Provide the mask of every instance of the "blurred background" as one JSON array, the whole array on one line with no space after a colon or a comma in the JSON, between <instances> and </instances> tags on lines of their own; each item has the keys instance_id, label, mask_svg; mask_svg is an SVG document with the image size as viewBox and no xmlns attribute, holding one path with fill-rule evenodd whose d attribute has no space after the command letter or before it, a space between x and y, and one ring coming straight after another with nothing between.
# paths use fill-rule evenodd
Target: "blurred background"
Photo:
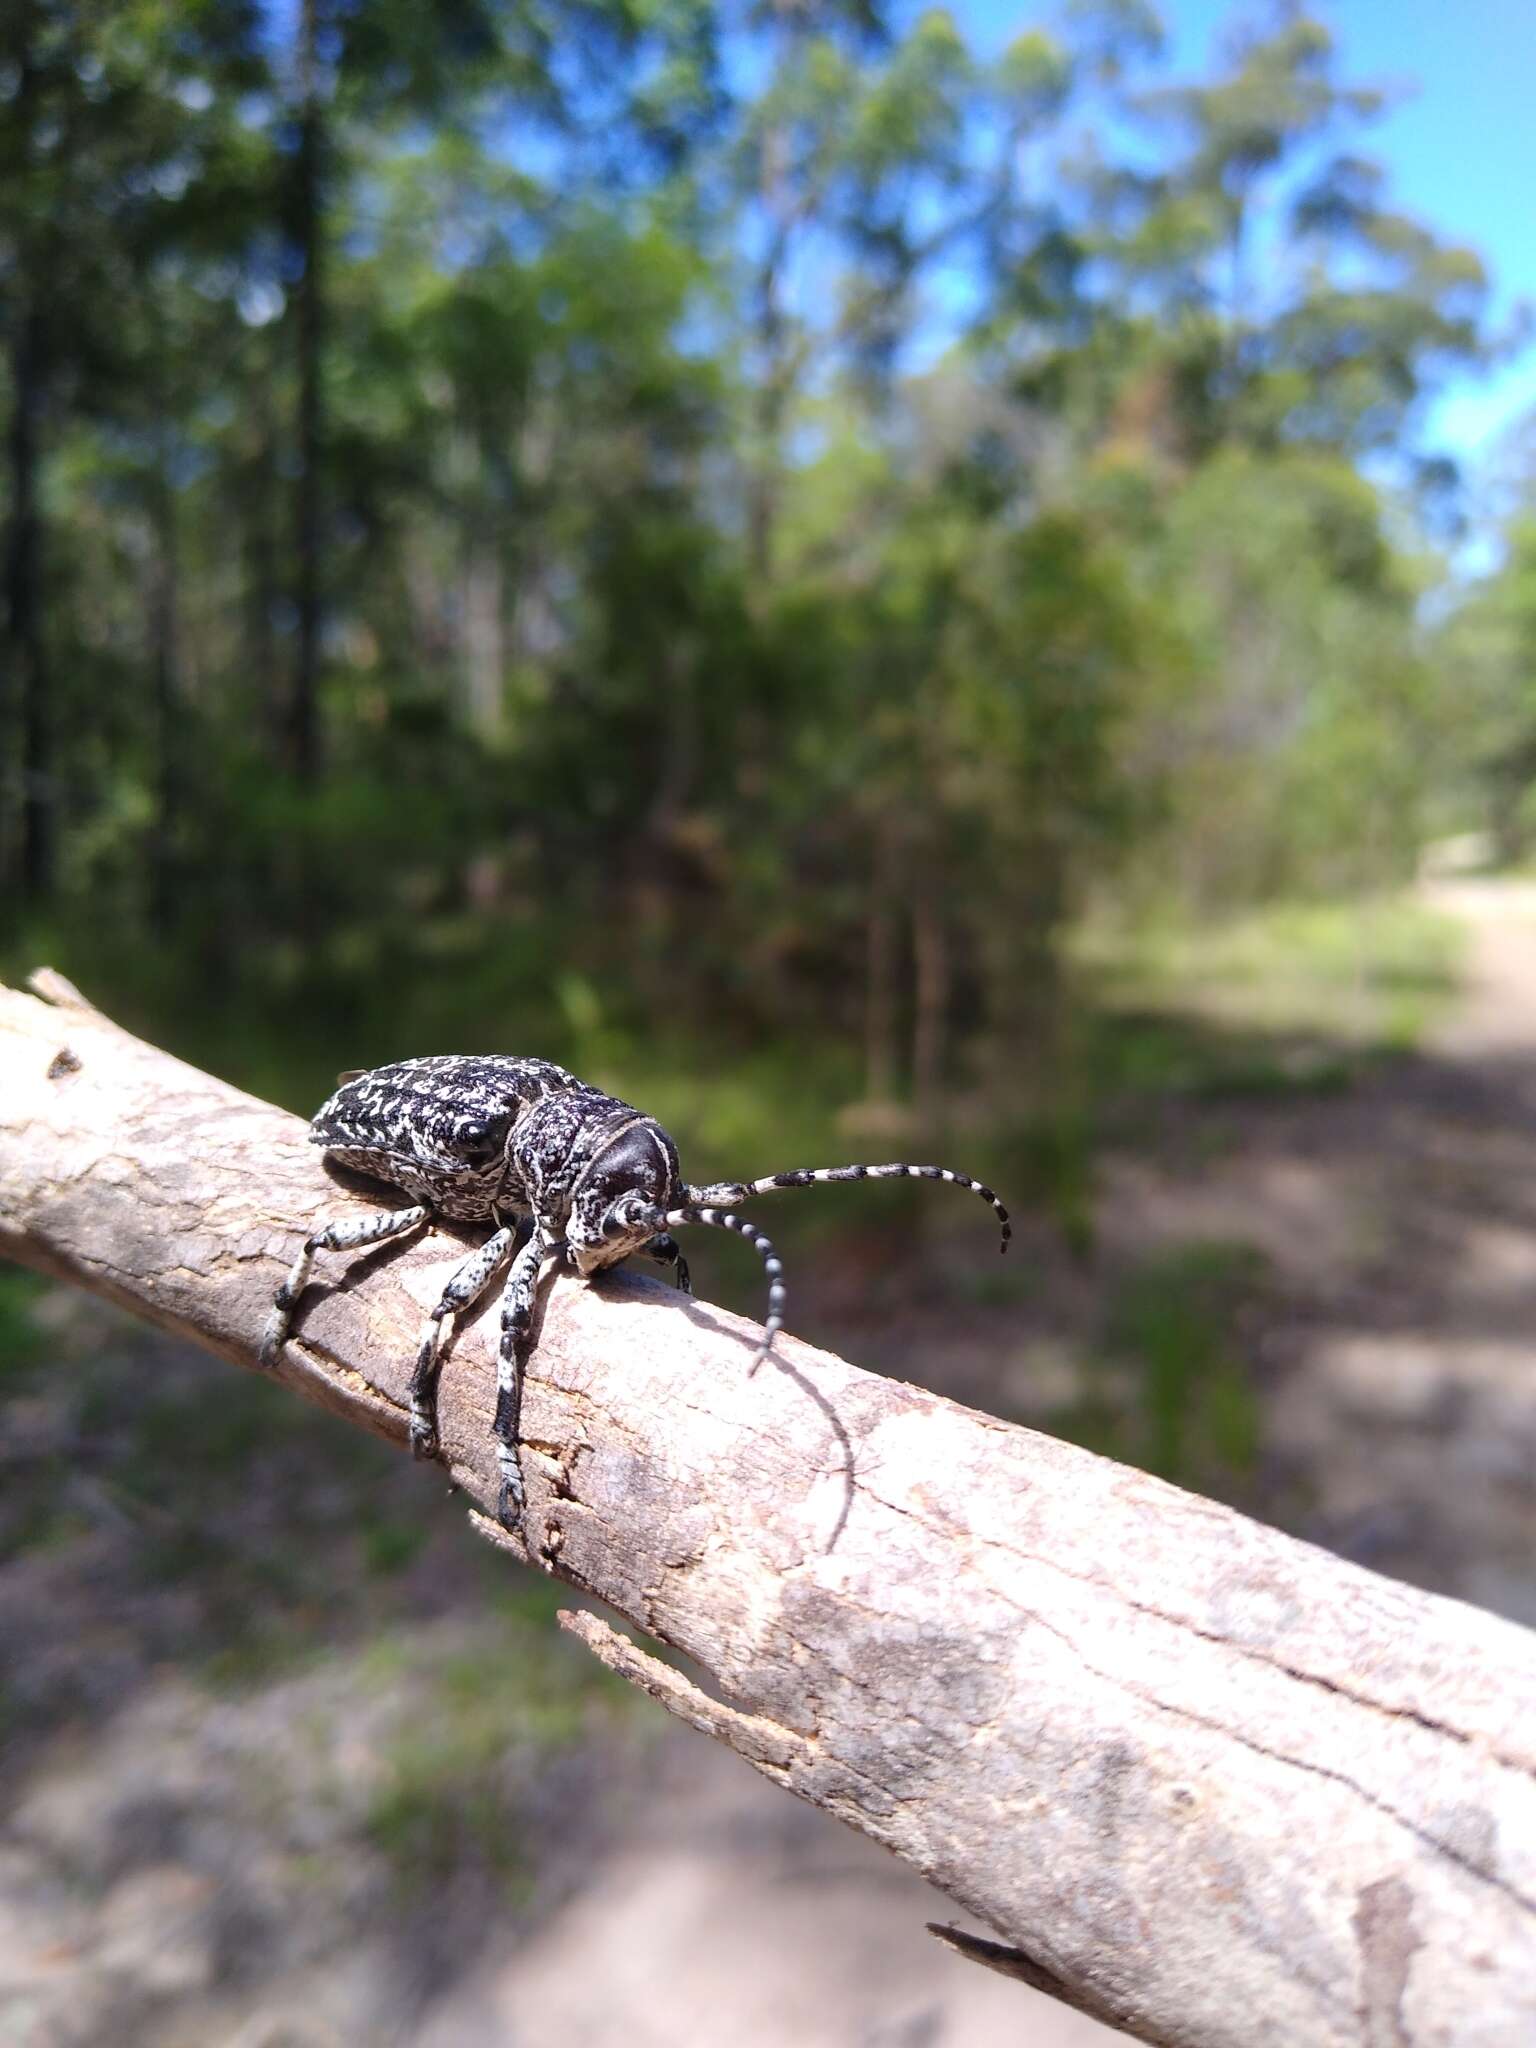
<instances>
[{"instance_id":1,"label":"blurred background","mask_svg":"<svg viewBox=\"0 0 1536 2048\"><path fill-rule=\"evenodd\" d=\"M343 1070L423 1052L502 1049L553 1056L663 1118L695 1180L868 1158L937 1156L998 1186L1023 1225L1006 1267L975 1205L920 1186L807 1190L773 1209L798 1334L1222 1497L1375 1567L1536 1623L1536 880L1536 365L1526 349L1534 22L1520 0L1236 8L1189 0L921 7L857 0L10 0L0 32L0 969L13 981L44 959L155 1041L307 1116ZM553 1590L479 1552L436 1477L90 1301L0 1272L0 2038L35 2044L665 2043L1086 2044L1097 2031L926 1944L944 1902L605 1683L552 1629ZM756 1313L761 1275L727 1245L694 1248L699 1291Z\"/></svg>"}]
</instances>

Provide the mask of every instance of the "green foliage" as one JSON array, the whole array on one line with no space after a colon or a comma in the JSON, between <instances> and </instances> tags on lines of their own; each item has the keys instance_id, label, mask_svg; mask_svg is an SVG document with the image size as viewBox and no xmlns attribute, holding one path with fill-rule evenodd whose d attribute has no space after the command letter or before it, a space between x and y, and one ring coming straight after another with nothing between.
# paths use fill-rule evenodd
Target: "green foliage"
<instances>
[{"instance_id":1,"label":"green foliage","mask_svg":"<svg viewBox=\"0 0 1536 2048\"><path fill-rule=\"evenodd\" d=\"M1204 1095L1305 1092L1342 1085L1369 1059L1415 1046L1457 987L1464 933L1456 923L1407 898L1336 904L1293 903L1198 926L1166 909L1127 920L1105 917L1088 921L1075 936L1073 962L1094 995L1096 1091Z\"/></svg>"},{"instance_id":2,"label":"green foliage","mask_svg":"<svg viewBox=\"0 0 1536 2048\"><path fill-rule=\"evenodd\" d=\"M1211 1240L1148 1256L1126 1276L1108 1309L1100 1355L1089 1361L1086 1391L1072 1407L1052 1420L1064 1434L1178 1483L1219 1494L1252 1470L1259 1444L1259 1404L1242 1357L1239 1323L1263 1282L1263 1259L1250 1245ZM1129 1373L1128 1396L1120 1386Z\"/></svg>"},{"instance_id":3,"label":"green foliage","mask_svg":"<svg viewBox=\"0 0 1536 2048\"><path fill-rule=\"evenodd\" d=\"M939 1124L946 1104L989 1095L1014 1133L1086 1129L1067 938L1088 906L1231 913L1269 898L1390 887L1448 808L1493 778L1514 836L1528 767L1520 563L1460 630L1480 738L1458 736L1429 653L1411 485L1432 475L1414 424L1441 376L1491 348L1476 257L1399 214L1359 139L1376 101L1345 78L1327 27L1299 12L1236 37L1209 78L1170 78L1157 13L1137 0L1084 0L984 63L945 10L574 6L534 12L463 0L428 17L397 6L92 10L35 0L15 14L0 226L2 399L13 420L0 733L0 868L9 880L3 966L49 954L141 1027L281 1098L307 1105L337 1067L436 1043L529 1044L662 1089L678 1063L768 1076L763 1044L807 1048L818 1127L859 1096Z\"/></svg>"},{"instance_id":4,"label":"green foliage","mask_svg":"<svg viewBox=\"0 0 1536 2048\"><path fill-rule=\"evenodd\" d=\"M0 1265L0 1375L7 1382L24 1380L43 1353L43 1337L34 1318L34 1306L45 1291L47 1283L26 1270Z\"/></svg>"},{"instance_id":5,"label":"green foliage","mask_svg":"<svg viewBox=\"0 0 1536 2048\"><path fill-rule=\"evenodd\" d=\"M556 1755L589 1732L596 1694L614 1711L622 1711L620 1682L595 1688L588 1673L552 1627L552 1602L529 1615L503 1600L496 1614L496 1641L446 1655L398 1654L386 1637L369 1654L379 1684L408 1702L408 1710L383 1750L379 1782L363 1818L371 1847L383 1853L405 1895L425 1899L436 1886L475 1867L490 1870L514 1900L525 1896L531 1879L518 1813L528 1786Z\"/></svg>"},{"instance_id":6,"label":"green foliage","mask_svg":"<svg viewBox=\"0 0 1536 2048\"><path fill-rule=\"evenodd\" d=\"M1443 828L1487 832L1497 859L1527 862L1536 838L1536 614L1536 467L1527 448L1517 465L1502 563L1468 592L1440 628L1436 653L1450 684L1437 737L1452 773L1445 780L1439 817Z\"/></svg>"},{"instance_id":7,"label":"green foliage","mask_svg":"<svg viewBox=\"0 0 1536 2048\"><path fill-rule=\"evenodd\" d=\"M1130 1278L1114 1307L1107 1335L1111 1351L1132 1358L1140 1371L1142 1450L1140 1462L1167 1479L1188 1481L1212 1470L1240 1473L1252 1466L1258 1445L1258 1407L1233 1345L1233 1323L1245 1295L1253 1292L1263 1264L1250 1247L1234 1243L1190 1245L1147 1263Z\"/></svg>"}]
</instances>

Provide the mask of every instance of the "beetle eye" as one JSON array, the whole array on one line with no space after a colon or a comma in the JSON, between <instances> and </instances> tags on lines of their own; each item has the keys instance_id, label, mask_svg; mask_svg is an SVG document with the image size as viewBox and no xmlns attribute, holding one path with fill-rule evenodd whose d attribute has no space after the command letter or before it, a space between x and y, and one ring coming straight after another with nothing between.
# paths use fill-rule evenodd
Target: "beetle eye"
<instances>
[{"instance_id":1,"label":"beetle eye","mask_svg":"<svg viewBox=\"0 0 1536 2048\"><path fill-rule=\"evenodd\" d=\"M462 1127L456 1137L454 1149L469 1163L477 1164L486 1163L495 1156L500 1147L499 1136L493 1128L484 1123L474 1123Z\"/></svg>"}]
</instances>

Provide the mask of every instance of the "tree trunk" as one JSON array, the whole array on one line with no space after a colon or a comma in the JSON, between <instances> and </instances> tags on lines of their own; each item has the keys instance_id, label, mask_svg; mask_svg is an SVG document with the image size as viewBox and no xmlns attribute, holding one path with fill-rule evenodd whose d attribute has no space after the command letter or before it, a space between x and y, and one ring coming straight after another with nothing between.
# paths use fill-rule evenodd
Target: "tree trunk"
<instances>
[{"instance_id":1,"label":"tree trunk","mask_svg":"<svg viewBox=\"0 0 1536 2048\"><path fill-rule=\"evenodd\" d=\"M25 900L39 902L51 894L55 877L55 813L53 726L42 600L43 536L38 494L41 434L47 391L46 265L37 234L22 231L11 313L10 377L12 396L9 448L11 512L5 558L6 644L0 695L0 746L9 751L14 733L20 773L0 774L0 806L14 790L15 827L0 809L0 873L8 859L14 838L20 893ZM38 111L38 82L35 43L36 11L29 0L17 0L12 39L15 85L9 117L18 133L17 156L25 164Z\"/></svg>"},{"instance_id":2,"label":"tree trunk","mask_svg":"<svg viewBox=\"0 0 1536 2048\"><path fill-rule=\"evenodd\" d=\"M504 724L505 646L502 561L492 523L489 531L477 518L474 531L466 539L462 581L463 615L462 652L467 723L478 737L493 742L500 737Z\"/></svg>"},{"instance_id":3,"label":"tree trunk","mask_svg":"<svg viewBox=\"0 0 1536 2048\"><path fill-rule=\"evenodd\" d=\"M994 1079L1021 1108L1037 1112L1060 1102L1069 1064L1069 990L1063 963L1061 939L1066 920L1069 884L1067 851L1056 834L1044 829L1026 834L1009 856L1010 882L987 921L982 945L986 962L987 1064ZM1025 803L1043 811L1048 798L1030 798Z\"/></svg>"},{"instance_id":4,"label":"tree trunk","mask_svg":"<svg viewBox=\"0 0 1536 2048\"><path fill-rule=\"evenodd\" d=\"M272 363L263 336L255 370L249 382L252 446L248 483L243 493L245 549L245 618L250 673L262 695L250 708L269 759L287 766L287 705L276 640L275 621L280 590L281 519L276 478L277 425L274 404Z\"/></svg>"},{"instance_id":5,"label":"tree trunk","mask_svg":"<svg viewBox=\"0 0 1536 2048\"><path fill-rule=\"evenodd\" d=\"M176 496L169 472L169 450L163 447L155 484L154 516L158 550L152 574L149 633L153 682L155 816L151 833L150 866L151 920L158 935L165 938L176 927L179 892L177 849L182 803L182 722L184 711L179 683L179 544Z\"/></svg>"},{"instance_id":6,"label":"tree trunk","mask_svg":"<svg viewBox=\"0 0 1536 2048\"><path fill-rule=\"evenodd\" d=\"M297 290L298 408L299 465L296 488L296 651L288 735L288 765L303 785L312 785L318 772L319 736L318 695L323 619L323 558L324 424L322 359L325 336L323 253L325 221L326 131L321 95L318 0L303 0L300 22L300 119L296 171L295 241L302 268Z\"/></svg>"},{"instance_id":7,"label":"tree trunk","mask_svg":"<svg viewBox=\"0 0 1536 2048\"><path fill-rule=\"evenodd\" d=\"M19 330L12 352L13 410L11 441L12 516L6 571L8 634L21 729L20 849L19 870L22 897L35 903L51 896L55 875L55 811L53 724L41 593L43 536L37 489L41 421L45 400L45 332L41 311L32 303L19 312Z\"/></svg>"},{"instance_id":8,"label":"tree trunk","mask_svg":"<svg viewBox=\"0 0 1536 2048\"><path fill-rule=\"evenodd\" d=\"M937 879L926 861L913 908L913 940L915 983L915 1002L913 1048L914 1104L926 1122L936 1118L943 1093L950 983L949 949Z\"/></svg>"},{"instance_id":9,"label":"tree trunk","mask_svg":"<svg viewBox=\"0 0 1536 2048\"><path fill-rule=\"evenodd\" d=\"M787 398L785 372L782 360L784 321L779 302L779 274L784 238L776 226L758 278L757 297L758 384L752 402L754 443L748 493L748 562L756 596L771 586L775 564L775 547L781 486L782 441Z\"/></svg>"},{"instance_id":10,"label":"tree trunk","mask_svg":"<svg viewBox=\"0 0 1536 2048\"><path fill-rule=\"evenodd\" d=\"M882 1842L993 1931L945 1934L960 1952L1169 2048L1507 2048L1536 2039L1536 1636L1463 1605L1397 1585L1149 1477L785 1339L777 1368L748 1377L758 1329L648 1279L589 1283L561 1277L548 1298L522 1411L528 1515L516 1539L492 1521L495 1305L463 1318L443 1374L440 1423L448 1468L488 1538L604 1601L709 1674L710 1691L589 1615L569 1623L614 1668L779 1784ZM152 1050L98 1017L53 976L50 1005L0 990L0 1251L83 1286L250 1368L275 1291L306 1231L377 1204L328 1181L302 1123ZM326 1256L278 1364L282 1381L404 1448L408 1384L422 1321L465 1249L460 1238L434 1234L352 1266Z\"/></svg>"},{"instance_id":11,"label":"tree trunk","mask_svg":"<svg viewBox=\"0 0 1536 2048\"><path fill-rule=\"evenodd\" d=\"M877 827L866 926L865 1057L865 1099L872 1104L895 1102L897 1019L897 861L895 831L887 822Z\"/></svg>"},{"instance_id":12,"label":"tree trunk","mask_svg":"<svg viewBox=\"0 0 1536 2048\"><path fill-rule=\"evenodd\" d=\"M748 561L757 591L764 591L772 581L782 481L783 436L793 374L785 355L787 321L780 295L794 231L797 207L790 174L791 137L782 125L772 127L763 137L758 196L765 220L766 239L756 278L757 384L752 405L754 440L748 490ZM807 12L794 0L769 0L779 48L779 77L794 65L811 24Z\"/></svg>"}]
</instances>

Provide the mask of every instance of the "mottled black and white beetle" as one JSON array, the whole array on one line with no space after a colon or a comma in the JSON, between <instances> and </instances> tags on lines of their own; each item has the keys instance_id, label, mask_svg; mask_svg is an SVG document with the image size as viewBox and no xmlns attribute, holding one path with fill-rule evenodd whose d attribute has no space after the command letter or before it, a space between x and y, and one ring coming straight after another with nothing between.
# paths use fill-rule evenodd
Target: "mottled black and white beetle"
<instances>
[{"instance_id":1,"label":"mottled black and white beetle","mask_svg":"<svg viewBox=\"0 0 1536 2048\"><path fill-rule=\"evenodd\" d=\"M670 1230L698 1223L736 1231L761 1255L770 1286L765 1332L751 1371L770 1353L785 1305L780 1262L767 1238L733 1209L753 1195L813 1183L916 1176L972 1188L995 1209L1005 1251L1011 1233L1007 1210L988 1187L944 1168L899 1164L796 1170L749 1182L696 1187L681 1181L676 1145L656 1121L544 1059L488 1055L425 1057L348 1075L312 1120L311 1139L339 1164L399 1188L414 1198L411 1206L339 1223L310 1235L277 1293L260 1355L264 1364L275 1363L318 1251L357 1250L422 1227L436 1216L495 1225L492 1235L457 1266L426 1325L411 1385L411 1444L418 1458L437 1455L436 1390L441 1354L455 1315L469 1307L510 1262L502 1303L495 1435L501 1448L500 1518L511 1526L525 1499L516 1452L522 1377L531 1348L534 1306L543 1273L566 1261L585 1277L637 1253L675 1268L679 1286L689 1290L688 1270ZM517 1250L517 1219L531 1219L532 1233Z\"/></svg>"}]
</instances>

